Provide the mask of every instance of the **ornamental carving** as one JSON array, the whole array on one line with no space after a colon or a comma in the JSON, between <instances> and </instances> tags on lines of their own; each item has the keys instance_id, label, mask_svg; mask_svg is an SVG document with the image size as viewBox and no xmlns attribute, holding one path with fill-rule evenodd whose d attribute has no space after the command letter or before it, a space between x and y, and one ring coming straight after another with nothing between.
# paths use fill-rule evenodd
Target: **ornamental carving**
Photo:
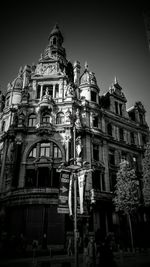
<instances>
[{"instance_id":1,"label":"ornamental carving","mask_svg":"<svg viewBox=\"0 0 150 267\"><path fill-rule=\"evenodd\" d=\"M57 72L57 65L55 64L44 64L40 63L39 65L38 63L36 70L35 69L35 74L40 75L47 75L56 74Z\"/></svg>"}]
</instances>

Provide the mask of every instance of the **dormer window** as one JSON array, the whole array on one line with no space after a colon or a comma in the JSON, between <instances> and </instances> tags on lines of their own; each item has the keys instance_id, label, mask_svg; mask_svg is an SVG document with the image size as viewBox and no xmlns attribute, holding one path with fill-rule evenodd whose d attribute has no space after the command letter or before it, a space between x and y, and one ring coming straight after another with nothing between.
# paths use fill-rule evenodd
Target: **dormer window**
<instances>
[{"instance_id":1,"label":"dormer window","mask_svg":"<svg viewBox=\"0 0 150 267\"><path fill-rule=\"evenodd\" d=\"M122 104L117 102L116 100L115 103L115 113L118 115L122 116L122 107L123 105Z\"/></svg>"},{"instance_id":2,"label":"dormer window","mask_svg":"<svg viewBox=\"0 0 150 267\"><path fill-rule=\"evenodd\" d=\"M115 113L118 114L119 114L118 107L118 102L115 101Z\"/></svg>"},{"instance_id":3,"label":"dormer window","mask_svg":"<svg viewBox=\"0 0 150 267\"><path fill-rule=\"evenodd\" d=\"M135 111L130 111L129 114L130 119L134 121L136 121L135 115Z\"/></svg>"},{"instance_id":4,"label":"dormer window","mask_svg":"<svg viewBox=\"0 0 150 267\"><path fill-rule=\"evenodd\" d=\"M92 91L91 92L91 101L96 102L97 102L96 99L97 101L97 96L96 92Z\"/></svg>"}]
</instances>

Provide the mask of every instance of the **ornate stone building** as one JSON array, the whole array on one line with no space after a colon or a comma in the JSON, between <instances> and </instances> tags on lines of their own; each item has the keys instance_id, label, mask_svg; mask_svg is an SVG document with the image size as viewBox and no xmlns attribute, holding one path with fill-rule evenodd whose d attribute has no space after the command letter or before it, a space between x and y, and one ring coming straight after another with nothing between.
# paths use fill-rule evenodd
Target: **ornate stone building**
<instances>
[{"instance_id":1,"label":"ornate stone building","mask_svg":"<svg viewBox=\"0 0 150 267\"><path fill-rule=\"evenodd\" d=\"M118 221L112 202L117 170L122 159L127 159L136 169L140 181L142 180L141 171L141 160L143 156L144 146L148 139L149 131L145 118L145 110L141 102L137 102L131 109L126 109L126 98L121 87L116 79L106 94L101 95L94 73L90 71L86 63L84 71L80 74L80 65L77 61L73 64L66 59L66 53L63 47L63 37L57 25L56 25L50 34L47 47L41 55L37 65L29 66L20 69L18 75L14 81L8 84L5 96L1 94L0 103L0 165L1 169L0 176L0 190L1 212L1 231L5 231L10 236L24 234L29 243L34 239L38 239L40 244L45 233L48 245L63 247L65 243L67 233L73 231L73 222L67 213L58 213L58 200L60 185L60 174L57 170L62 163L67 162L73 157L73 126L76 125L76 137L81 139L82 149L81 155L82 161L88 161L93 172L87 174L85 187L86 203L89 209L90 216L79 216L78 228L82 236L86 230L95 232L100 228L104 234L114 230Z\"/></svg>"}]
</instances>

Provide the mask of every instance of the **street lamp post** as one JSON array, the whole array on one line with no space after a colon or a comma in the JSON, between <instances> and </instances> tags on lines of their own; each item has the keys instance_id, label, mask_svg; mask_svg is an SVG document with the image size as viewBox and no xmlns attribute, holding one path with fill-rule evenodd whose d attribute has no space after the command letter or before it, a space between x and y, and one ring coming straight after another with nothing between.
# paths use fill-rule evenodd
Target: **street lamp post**
<instances>
[{"instance_id":1,"label":"street lamp post","mask_svg":"<svg viewBox=\"0 0 150 267\"><path fill-rule=\"evenodd\" d=\"M78 267L78 252L77 237L77 176L74 172L74 249L75 263L75 267Z\"/></svg>"}]
</instances>

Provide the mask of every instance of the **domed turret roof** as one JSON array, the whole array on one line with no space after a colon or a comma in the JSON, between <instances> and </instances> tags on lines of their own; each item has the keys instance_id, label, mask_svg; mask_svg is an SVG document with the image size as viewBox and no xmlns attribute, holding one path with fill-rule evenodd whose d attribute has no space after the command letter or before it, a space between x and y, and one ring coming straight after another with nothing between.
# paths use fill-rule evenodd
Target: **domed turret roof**
<instances>
[{"instance_id":1,"label":"domed turret roof","mask_svg":"<svg viewBox=\"0 0 150 267\"><path fill-rule=\"evenodd\" d=\"M93 72L89 71L87 63L85 63L85 69L83 74L81 75L80 80L80 85L85 84L90 84L97 85L97 83L95 75Z\"/></svg>"},{"instance_id":2,"label":"domed turret roof","mask_svg":"<svg viewBox=\"0 0 150 267\"><path fill-rule=\"evenodd\" d=\"M22 67L21 67L18 74L17 79L16 77L12 83L13 87L13 89L22 89L23 84L22 71Z\"/></svg>"}]
</instances>

